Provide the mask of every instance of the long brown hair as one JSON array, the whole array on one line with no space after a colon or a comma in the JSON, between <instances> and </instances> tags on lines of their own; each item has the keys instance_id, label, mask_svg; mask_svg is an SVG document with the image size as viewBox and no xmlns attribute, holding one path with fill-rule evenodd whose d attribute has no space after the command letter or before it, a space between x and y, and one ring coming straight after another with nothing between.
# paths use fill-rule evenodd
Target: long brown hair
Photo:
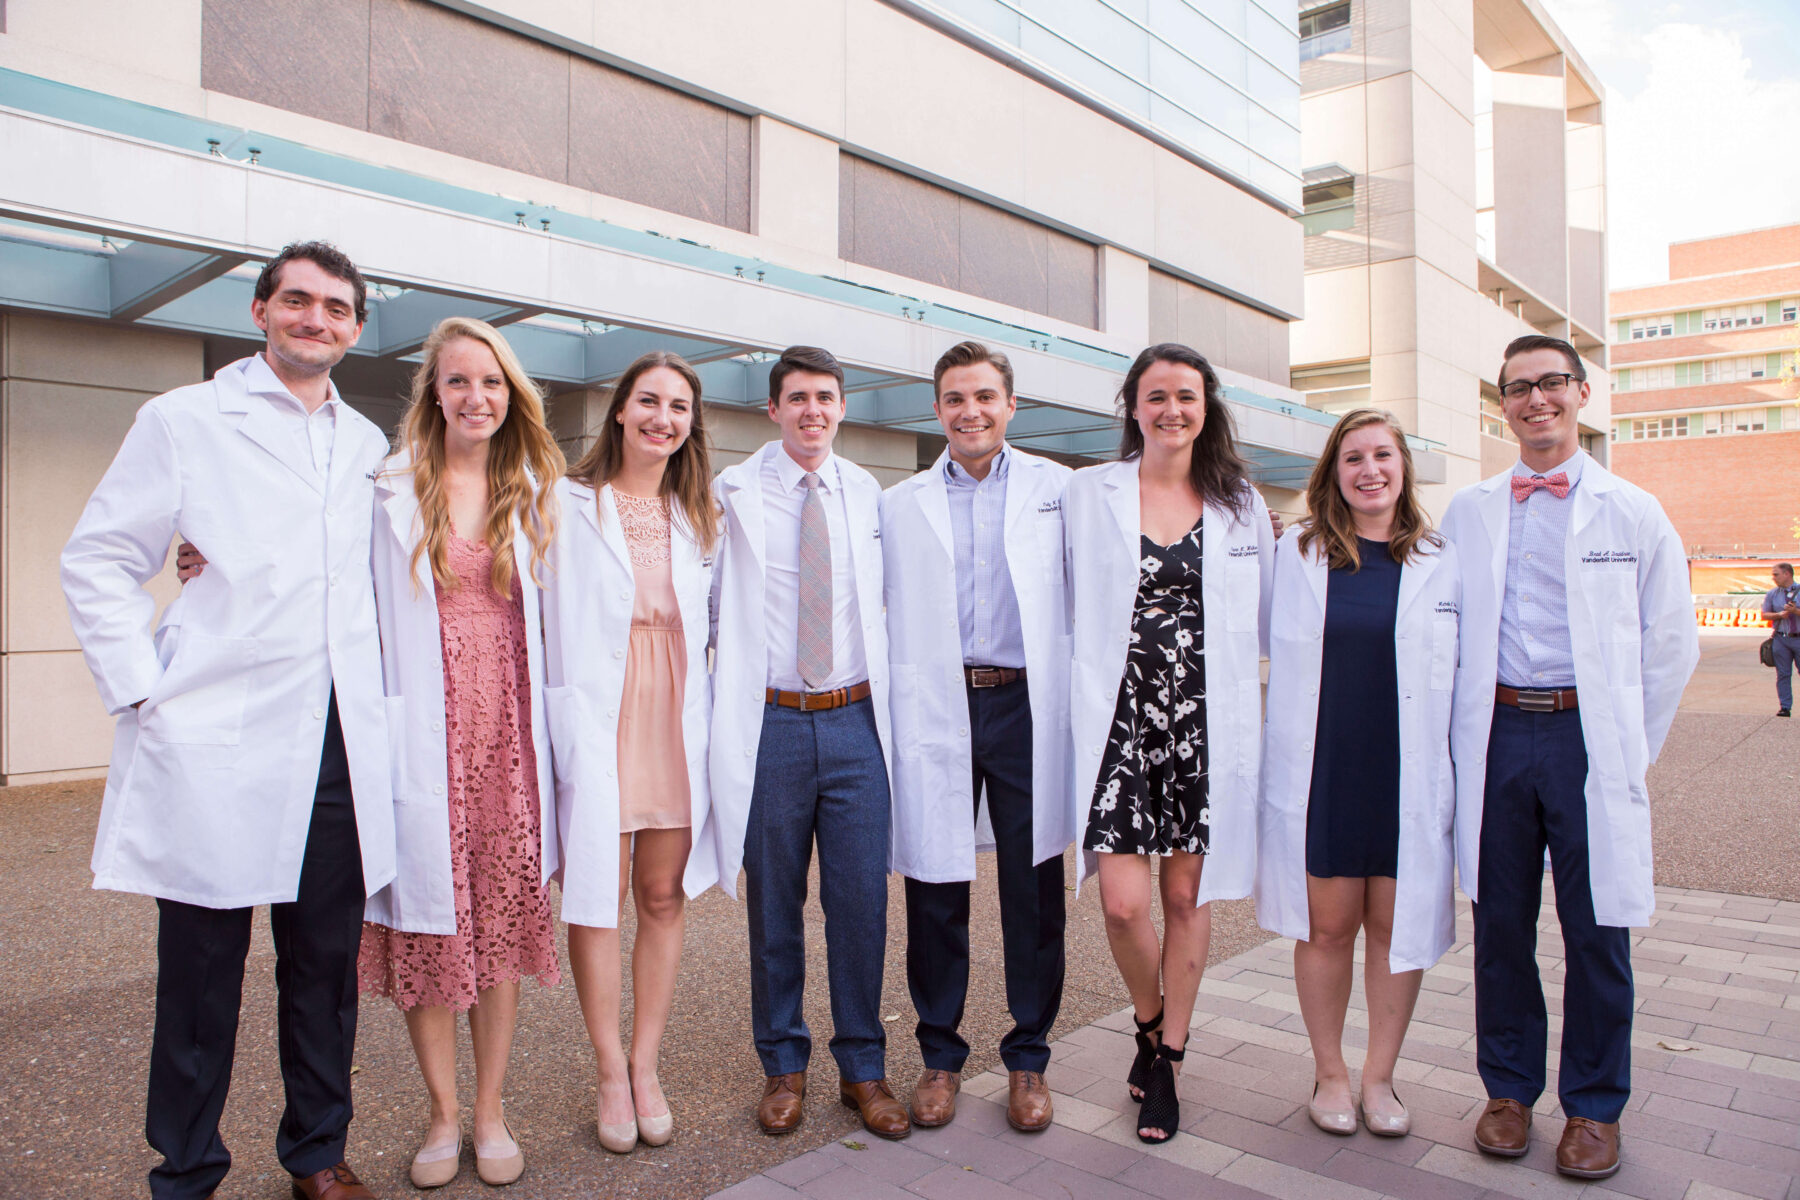
<instances>
[{"instance_id":1,"label":"long brown hair","mask_svg":"<svg viewBox=\"0 0 1800 1200\"><path fill-rule=\"evenodd\" d=\"M1190 366L1202 375L1205 412L1202 427L1193 444L1190 467L1190 484L1203 502L1227 508L1238 520L1245 520L1250 510L1249 466L1237 450L1234 427L1216 371L1202 355L1186 345L1165 342L1144 349L1127 372L1119 394L1123 423L1120 452L1121 460L1140 456L1144 448L1144 435L1135 417L1139 385L1144 374L1158 361Z\"/></svg>"},{"instance_id":2,"label":"long brown hair","mask_svg":"<svg viewBox=\"0 0 1800 1200\"><path fill-rule=\"evenodd\" d=\"M1305 554L1315 542L1321 545L1330 569L1360 570L1361 561L1353 513L1338 482L1337 464L1343 441L1351 433L1379 423L1389 429L1403 464L1403 477L1387 549L1395 562L1405 564L1418 554L1421 541L1438 548L1444 539L1433 529L1418 499L1413 458L1397 419L1387 410L1360 408L1345 413L1333 429L1311 475L1306 491L1309 514L1299 522L1298 548Z\"/></svg>"},{"instance_id":3,"label":"long brown hair","mask_svg":"<svg viewBox=\"0 0 1800 1200\"><path fill-rule=\"evenodd\" d=\"M480 342L493 352L509 388L508 414L489 442L486 469L489 497L484 541L493 554L490 582L496 595L509 597L513 585L515 520L531 542L530 575L538 583L557 520L552 482L563 472L565 459L546 423L543 396L504 337L491 324L465 317L449 317L435 327L424 343L424 360L413 374L409 407L402 419L399 442L408 455L424 533L412 553L411 570L416 584L419 558L428 553L435 581L444 589L454 589L461 581L449 562L448 539L452 529L444 486L446 421L436 393L437 371L445 346L462 338Z\"/></svg>"},{"instance_id":4,"label":"long brown hair","mask_svg":"<svg viewBox=\"0 0 1800 1200\"><path fill-rule=\"evenodd\" d=\"M620 472L623 464L623 430L618 417L644 374L659 367L675 371L692 390L692 419L689 434L667 460L660 487L661 496L678 504L694 541L704 553L712 551L719 534L718 510L710 492L711 475L709 445L704 425L701 382L696 370L678 355L667 351L651 351L634 360L618 380L595 442L568 473L570 478L597 491Z\"/></svg>"}]
</instances>

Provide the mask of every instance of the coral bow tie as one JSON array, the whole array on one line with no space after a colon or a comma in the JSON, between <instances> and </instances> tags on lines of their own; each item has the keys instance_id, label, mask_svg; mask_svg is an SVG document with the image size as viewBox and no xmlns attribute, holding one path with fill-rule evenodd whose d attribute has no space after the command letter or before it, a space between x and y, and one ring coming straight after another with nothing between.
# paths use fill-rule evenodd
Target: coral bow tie
<instances>
[{"instance_id":1,"label":"coral bow tie","mask_svg":"<svg viewBox=\"0 0 1800 1200\"><path fill-rule=\"evenodd\" d=\"M1553 496L1559 499L1566 498L1571 486L1566 473L1560 472L1550 476L1512 476L1511 485L1513 497L1516 502L1523 502L1535 491L1541 488L1549 490Z\"/></svg>"}]
</instances>

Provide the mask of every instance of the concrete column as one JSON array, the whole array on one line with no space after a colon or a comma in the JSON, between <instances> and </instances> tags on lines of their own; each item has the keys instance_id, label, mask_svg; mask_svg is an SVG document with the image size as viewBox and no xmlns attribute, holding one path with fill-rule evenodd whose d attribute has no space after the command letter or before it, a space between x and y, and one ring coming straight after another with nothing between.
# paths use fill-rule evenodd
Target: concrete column
<instances>
[{"instance_id":1,"label":"concrete column","mask_svg":"<svg viewBox=\"0 0 1800 1200\"><path fill-rule=\"evenodd\" d=\"M838 147L836 143L764 115L752 119L751 233L833 260L838 259L839 177Z\"/></svg>"},{"instance_id":2,"label":"concrete column","mask_svg":"<svg viewBox=\"0 0 1800 1200\"><path fill-rule=\"evenodd\" d=\"M8 784L102 775L109 757L114 722L102 707L68 621L59 578L59 555L92 491L111 462L139 407L156 394L203 379L203 346L200 337L137 329L117 329L52 318L12 315L0 322L0 474L5 483L0 513L0 589L4 594L4 617L0 624L0 777ZM172 553L166 569L149 587L161 607L176 593Z\"/></svg>"},{"instance_id":3,"label":"concrete column","mask_svg":"<svg viewBox=\"0 0 1800 1200\"><path fill-rule=\"evenodd\" d=\"M1572 319L1589 334L1602 341L1606 340L1607 276L1605 257L1606 210L1605 127L1600 103L1570 111L1566 145L1568 178L1569 272L1568 310Z\"/></svg>"},{"instance_id":4,"label":"concrete column","mask_svg":"<svg viewBox=\"0 0 1800 1200\"><path fill-rule=\"evenodd\" d=\"M1496 264L1554 305L1565 306L1569 294L1568 167L1565 145L1566 89L1564 57L1557 53L1493 73L1493 106L1495 237Z\"/></svg>"},{"instance_id":5,"label":"concrete column","mask_svg":"<svg viewBox=\"0 0 1800 1200\"><path fill-rule=\"evenodd\" d=\"M1109 245L1101 245L1100 250L1100 329L1135 346L1147 345L1153 340L1151 335L1150 268L1147 260Z\"/></svg>"}]
</instances>

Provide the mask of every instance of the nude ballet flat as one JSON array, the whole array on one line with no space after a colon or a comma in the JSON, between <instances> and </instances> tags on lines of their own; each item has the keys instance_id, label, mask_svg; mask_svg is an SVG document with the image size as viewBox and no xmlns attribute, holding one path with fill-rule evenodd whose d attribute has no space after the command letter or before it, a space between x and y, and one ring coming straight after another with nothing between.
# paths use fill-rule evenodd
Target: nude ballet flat
<instances>
[{"instance_id":1,"label":"nude ballet flat","mask_svg":"<svg viewBox=\"0 0 1800 1200\"><path fill-rule=\"evenodd\" d=\"M477 1143L475 1148L478 1177L489 1186L504 1186L515 1182L523 1174L525 1163L521 1148L508 1123L502 1120L509 1140L513 1143L512 1153L508 1155L483 1154L483 1146Z\"/></svg>"},{"instance_id":2,"label":"nude ballet flat","mask_svg":"<svg viewBox=\"0 0 1800 1200\"><path fill-rule=\"evenodd\" d=\"M421 1189L432 1189L446 1185L453 1181L459 1172L462 1141L460 1132L457 1141L452 1147L421 1147L412 1161L409 1172L410 1179L414 1187Z\"/></svg>"},{"instance_id":3,"label":"nude ballet flat","mask_svg":"<svg viewBox=\"0 0 1800 1200\"><path fill-rule=\"evenodd\" d=\"M1373 1135L1385 1137L1402 1137L1409 1134L1411 1126L1410 1113L1399 1099L1396 1092L1389 1088L1396 1102L1401 1104L1401 1111L1397 1114L1386 1115L1371 1113L1365 1106L1360 1110L1363 1123Z\"/></svg>"},{"instance_id":4,"label":"nude ballet flat","mask_svg":"<svg viewBox=\"0 0 1800 1200\"><path fill-rule=\"evenodd\" d=\"M1313 1123L1324 1132L1341 1136L1353 1135L1357 1126L1357 1119L1354 1111L1325 1109L1319 1106L1316 1100L1318 1086L1316 1082L1308 1108L1308 1114Z\"/></svg>"}]
</instances>

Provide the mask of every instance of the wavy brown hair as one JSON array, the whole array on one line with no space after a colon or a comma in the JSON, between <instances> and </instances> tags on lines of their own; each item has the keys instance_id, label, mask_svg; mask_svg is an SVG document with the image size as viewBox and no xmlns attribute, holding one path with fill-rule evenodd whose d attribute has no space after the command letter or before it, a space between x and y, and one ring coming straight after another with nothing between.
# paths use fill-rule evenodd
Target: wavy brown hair
<instances>
[{"instance_id":1,"label":"wavy brown hair","mask_svg":"<svg viewBox=\"0 0 1800 1200\"><path fill-rule=\"evenodd\" d=\"M407 452L424 533L412 552L411 569L416 586L420 556L429 555L433 576L441 588L454 589L461 581L449 562L448 539L452 529L444 486L446 421L438 400L436 385L441 356L447 344L464 339L480 342L493 352L509 388L508 413L489 441L486 472L489 491L488 512L484 538L493 555L490 581L496 596L510 596L513 583L515 521L531 542L530 575L538 583L557 520L553 481L563 472L565 460L546 422L543 396L504 337L491 324L465 317L449 317L439 323L424 342L424 360L413 375L410 402L400 426L399 447Z\"/></svg>"},{"instance_id":2,"label":"wavy brown hair","mask_svg":"<svg viewBox=\"0 0 1800 1200\"><path fill-rule=\"evenodd\" d=\"M597 491L620 472L623 462L623 429L618 417L635 392L640 379L651 370L665 367L679 374L692 392L692 420L688 435L667 460L660 485L660 496L678 505L694 541L704 553L713 550L719 536L719 513L711 494L710 449L704 423L701 381L693 367L678 355L667 351L651 351L636 359L618 379L596 440L586 453L568 472L570 478Z\"/></svg>"},{"instance_id":3,"label":"wavy brown hair","mask_svg":"<svg viewBox=\"0 0 1800 1200\"><path fill-rule=\"evenodd\" d=\"M1394 562L1405 564L1418 554L1421 541L1435 547L1443 546L1443 537L1433 529L1418 499L1413 458L1398 420L1387 410L1360 408L1345 413L1333 429L1311 475L1306 491L1309 513L1299 523L1298 545L1303 554L1319 543L1331 569L1360 570L1361 561L1353 513L1338 483L1337 465L1343 442L1350 433L1375 425L1384 425L1393 437L1404 471L1388 547Z\"/></svg>"},{"instance_id":4,"label":"wavy brown hair","mask_svg":"<svg viewBox=\"0 0 1800 1200\"><path fill-rule=\"evenodd\" d=\"M1144 349L1127 372L1119 394L1123 423L1120 452L1121 460L1140 456L1144 448L1144 436L1135 416L1139 385L1144 374L1158 361L1192 367L1203 377L1204 415L1201 429L1191 449L1190 483L1203 502L1226 508L1240 521L1249 517L1251 488L1248 465L1237 449L1234 424L1225 403L1218 375L1206 358L1188 346L1176 343L1161 343Z\"/></svg>"}]
</instances>

